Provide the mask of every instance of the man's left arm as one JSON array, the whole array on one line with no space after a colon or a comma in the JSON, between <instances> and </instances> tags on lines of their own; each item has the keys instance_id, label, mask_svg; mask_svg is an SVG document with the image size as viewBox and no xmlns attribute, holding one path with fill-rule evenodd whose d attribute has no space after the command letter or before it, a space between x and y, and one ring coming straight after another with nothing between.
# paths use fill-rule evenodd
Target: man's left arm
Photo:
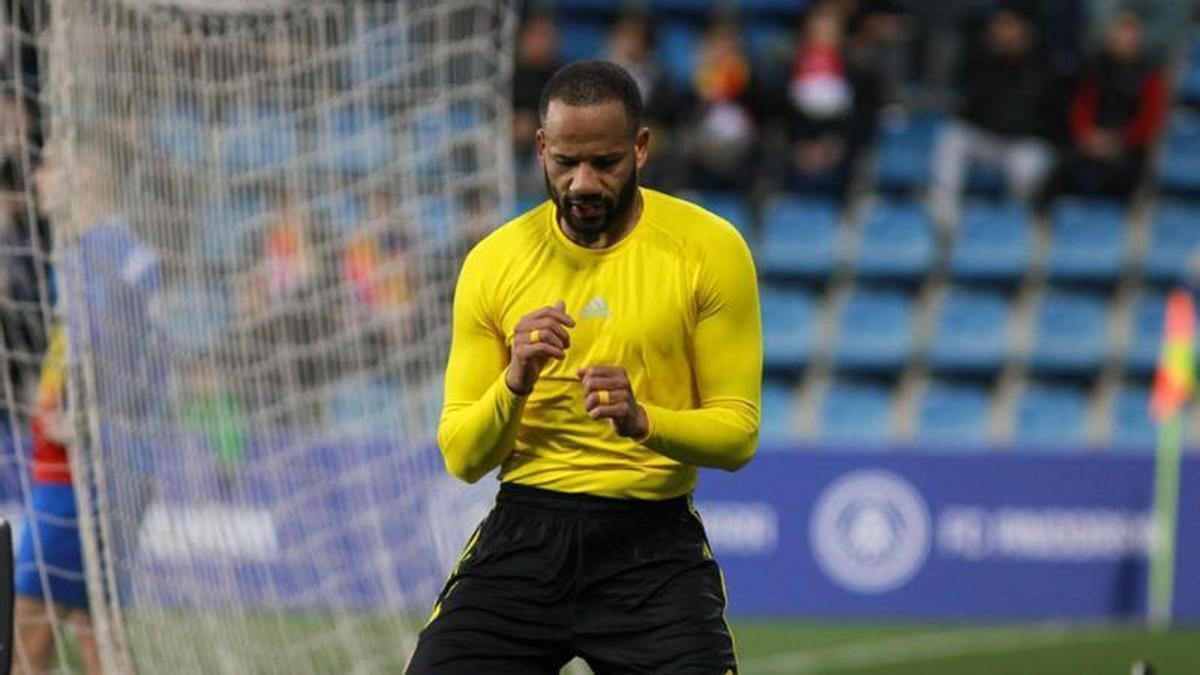
<instances>
[{"instance_id":1,"label":"man's left arm","mask_svg":"<svg viewBox=\"0 0 1200 675\"><path fill-rule=\"evenodd\" d=\"M736 470L748 462L755 452L759 432L762 367L762 332L755 270L749 249L739 235L731 230L723 233L718 246L712 246L698 273L698 317L694 336L693 369L700 398L700 408L686 410L674 410L641 403L649 429L642 443L661 454L688 465Z\"/></svg>"}]
</instances>

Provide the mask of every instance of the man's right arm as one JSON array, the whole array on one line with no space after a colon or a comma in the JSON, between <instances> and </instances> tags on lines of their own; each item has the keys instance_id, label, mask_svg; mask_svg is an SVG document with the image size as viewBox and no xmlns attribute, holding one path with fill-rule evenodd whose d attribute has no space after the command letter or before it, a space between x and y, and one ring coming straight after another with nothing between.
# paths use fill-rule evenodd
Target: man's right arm
<instances>
[{"instance_id":1,"label":"man's right arm","mask_svg":"<svg viewBox=\"0 0 1200 675\"><path fill-rule=\"evenodd\" d=\"M449 472L464 481L475 482L502 463L511 452L526 398L515 394L504 381L509 358L502 332L485 310L487 303L483 293L492 292L481 280L482 263L473 256L468 256L459 277L453 307L453 334L445 381L444 404L437 435L438 444Z\"/></svg>"}]
</instances>

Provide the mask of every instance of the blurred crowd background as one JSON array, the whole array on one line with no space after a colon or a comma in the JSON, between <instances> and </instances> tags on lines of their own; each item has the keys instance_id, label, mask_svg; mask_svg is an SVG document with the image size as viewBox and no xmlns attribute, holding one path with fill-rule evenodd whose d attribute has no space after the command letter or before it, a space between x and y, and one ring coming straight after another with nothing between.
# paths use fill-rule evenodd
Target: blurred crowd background
<instances>
[{"instance_id":1,"label":"blurred crowd background","mask_svg":"<svg viewBox=\"0 0 1200 675\"><path fill-rule=\"evenodd\" d=\"M1061 451L1107 448L1150 450L1155 440L1146 400L1159 347L1164 289L1194 282L1200 231L1195 104L1200 100L1193 2L1060 0L1054 2L875 0L697 2L666 0L627 4L561 0L528 7L518 40L514 136L524 203L540 200L542 179L532 147L538 89L557 66L578 58L608 58L629 67L641 85L654 135L644 184L689 196L738 225L755 251L760 273L766 338L764 433L767 448L909 446L976 450L1012 446Z\"/></svg>"},{"instance_id":2,"label":"blurred crowd background","mask_svg":"<svg viewBox=\"0 0 1200 675\"><path fill-rule=\"evenodd\" d=\"M653 138L643 184L694 199L739 226L755 252L762 280L767 366L763 431L768 447L910 445L978 449L1017 444L1051 449L1150 448L1154 435L1145 404L1161 328L1163 294L1171 285L1196 283L1200 243L1200 69L1194 3L1174 0L736 0L557 1L522 4L511 98L517 213L544 199L544 180L533 149L539 90L555 69L574 59L607 58L627 66L642 88ZM427 160L407 131L441 123L466 134L479 119L469 105L432 120L414 107L397 116L386 101L353 101L298 122L271 110L177 104L148 116L142 141L178 166L204 162L198 138L214 117L259 145L249 156L225 155L232 169L254 175L228 194L192 201L161 193L144 197L188 206L171 211L208 267L174 271L160 299L167 336L194 355L185 382L201 423L235 447L245 419L259 426L282 414L306 424L385 413L405 382L403 350L446 338L421 333L429 312L446 312L445 279L431 295L419 287L440 272L421 267L429 252L412 248L451 220L466 225L467 240L446 243L458 251L496 225L481 218L501 197L470 183L398 186L390 166ZM5 1L0 128L0 303L4 363L19 400L28 398L45 345L44 312L53 302L52 238L38 176L45 174L35 33L44 22L38 2ZM373 47L322 86L347 95L389 78L386 36L364 31L345 40ZM350 158L331 153L311 183L274 180L271 170L302 155L306 143L359 148ZM466 145L445 153L467 176L482 160ZM197 281L207 272L230 281L219 289ZM314 87L305 100L346 100ZM282 60L293 46L282 40L275 51ZM296 123L301 142L285 132Z\"/></svg>"}]
</instances>

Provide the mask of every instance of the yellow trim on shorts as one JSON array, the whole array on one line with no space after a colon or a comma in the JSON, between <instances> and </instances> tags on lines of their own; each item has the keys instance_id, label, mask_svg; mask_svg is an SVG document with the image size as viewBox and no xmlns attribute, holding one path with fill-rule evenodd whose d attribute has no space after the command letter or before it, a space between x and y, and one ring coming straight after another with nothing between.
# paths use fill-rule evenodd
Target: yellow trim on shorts
<instances>
[{"instance_id":1,"label":"yellow trim on shorts","mask_svg":"<svg viewBox=\"0 0 1200 675\"><path fill-rule=\"evenodd\" d=\"M458 573L461 567L469 558L480 537L482 529L482 522L476 529L456 561L449 574L447 580L448 585L439 597L431 611L431 615L423 626L427 627L440 616L443 603L450 595L457 584L457 580L450 582Z\"/></svg>"},{"instance_id":2,"label":"yellow trim on shorts","mask_svg":"<svg viewBox=\"0 0 1200 675\"><path fill-rule=\"evenodd\" d=\"M728 602L728 596L726 583L723 571L718 563L717 568L721 589L723 606L722 615L722 621L731 640L731 645L733 649L735 666L738 664L736 637L727 618ZM690 513L704 530L703 521L694 504L692 494L687 494L687 506ZM716 562L710 547L706 540L703 546L702 552L706 560ZM736 672L731 670L726 675ZM708 534L705 530L705 540Z\"/></svg>"}]
</instances>

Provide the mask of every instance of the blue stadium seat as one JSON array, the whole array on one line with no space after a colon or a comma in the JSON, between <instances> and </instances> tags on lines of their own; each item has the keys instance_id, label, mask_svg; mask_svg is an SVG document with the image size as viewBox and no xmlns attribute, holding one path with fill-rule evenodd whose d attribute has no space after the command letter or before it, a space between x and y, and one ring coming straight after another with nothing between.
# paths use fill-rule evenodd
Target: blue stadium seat
<instances>
[{"instance_id":1,"label":"blue stadium seat","mask_svg":"<svg viewBox=\"0 0 1200 675\"><path fill-rule=\"evenodd\" d=\"M320 147L324 148L321 157L323 168L331 171L364 174L380 170L396 158L396 149L394 145L394 134L391 129L386 115L380 110L372 106L357 104L345 104L328 111L322 118L322 131L326 137Z\"/></svg>"},{"instance_id":2,"label":"blue stadium seat","mask_svg":"<svg viewBox=\"0 0 1200 675\"><path fill-rule=\"evenodd\" d=\"M206 284L173 285L163 291L156 302L157 308L154 318L156 324L174 347L184 350L193 350L198 353L218 349L225 345L226 332L233 313L230 299L223 287Z\"/></svg>"},{"instance_id":3,"label":"blue stadium seat","mask_svg":"<svg viewBox=\"0 0 1200 675\"><path fill-rule=\"evenodd\" d=\"M748 242L753 242L755 230L751 205L748 198L741 194L729 192L706 191L687 194L687 197L695 200L699 205L733 224Z\"/></svg>"},{"instance_id":4,"label":"blue stadium seat","mask_svg":"<svg viewBox=\"0 0 1200 675\"><path fill-rule=\"evenodd\" d=\"M1125 351L1125 361L1127 369L1134 373L1145 375L1153 372L1159 359L1165 318L1165 297L1162 293L1153 292L1142 295L1133 307L1130 341Z\"/></svg>"},{"instance_id":5,"label":"blue stadium seat","mask_svg":"<svg viewBox=\"0 0 1200 675\"><path fill-rule=\"evenodd\" d=\"M918 279L927 275L934 261L935 245L932 221L917 203L901 202L883 202L875 205L865 217L862 227L862 239L856 266L860 276L867 278Z\"/></svg>"},{"instance_id":6,"label":"blue stadium seat","mask_svg":"<svg viewBox=\"0 0 1200 675\"><path fill-rule=\"evenodd\" d=\"M1157 440L1157 427L1150 413L1150 387L1142 385L1125 385L1118 390L1114 399L1110 413L1112 425L1111 445L1115 450L1153 453Z\"/></svg>"},{"instance_id":7,"label":"blue stadium seat","mask_svg":"<svg viewBox=\"0 0 1200 675\"><path fill-rule=\"evenodd\" d=\"M533 195L529 194L518 194L514 201L514 211L510 217L516 217L540 205L547 200L546 195L542 194Z\"/></svg>"},{"instance_id":8,"label":"blue stadium seat","mask_svg":"<svg viewBox=\"0 0 1200 675\"><path fill-rule=\"evenodd\" d=\"M762 289L760 298L764 333L764 367L774 370L788 370L799 369L807 363L811 351L817 316L817 306L813 298L805 291L794 289L781 289L767 286Z\"/></svg>"},{"instance_id":9,"label":"blue stadium seat","mask_svg":"<svg viewBox=\"0 0 1200 675\"><path fill-rule=\"evenodd\" d=\"M913 349L913 317L912 298L901 290L869 289L858 288L853 291L847 299L839 321L839 329L834 355L835 364L839 369L862 371L896 371L903 367Z\"/></svg>"},{"instance_id":10,"label":"blue stadium seat","mask_svg":"<svg viewBox=\"0 0 1200 675\"><path fill-rule=\"evenodd\" d=\"M441 250L448 246L457 245L453 238L460 232L453 226L456 216L456 208L451 200L445 197L429 196L415 200L412 205L411 215L417 226L415 230L421 244L428 250Z\"/></svg>"},{"instance_id":11,"label":"blue stadium seat","mask_svg":"<svg viewBox=\"0 0 1200 675\"><path fill-rule=\"evenodd\" d=\"M296 117L279 108L268 105L243 105L234 110L221 130L221 156L227 171L233 174L245 173L278 172L299 154L299 137Z\"/></svg>"},{"instance_id":12,"label":"blue stadium seat","mask_svg":"<svg viewBox=\"0 0 1200 675\"><path fill-rule=\"evenodd\" d=\"M450 103L448 114L450 128L456 132L466 132L477 131L489 121L489 113L487 107L479 101L457 101Z\"/></svg>"},{"instance_id":13,"label":"blue stadium seat","mask_svg":"<svg viewBox=\"0 0 1200 675\"><path fill-rule=\"evenodd\" d=\"M314 219L314 223L324 228L326 232L341 236L353 233L365 223L367 212L365 201L359 194L349 193L335 193L313 202L310 206Z\"/></svg>"},{"instance_id":14,"label":"blue stadium seat","mask_svg":"<svg viewBox=\"0 0 1200 675\"><path fill-rule=\"evenodd\" d=\"M758 14L774 16L784 15L796 17L806 10L810 4L810 0L737 0L738 8L743 15L750 16Z\"/></svg>"},{"instance_id":15,"label":"blue stadium seat","mask_svg":"<svg viewBox=\"0 0 1200 675\"><path fill-rule=\"evenodd\" d=\"M394 386L370 377L360 376L341 381L333 390L326 403L330 424L339 434L354 433L366 434L379 428L379 420L387 419L394 410L401 395Z\"/></svg>"},{"instance_id":16,"label":"blue stadium seat","mask_svg":"<svg viewBox=\"0 0 1200 675\"><path fill-rule=\"evenodd\" d=\"M928 356L929 365L938 372L996 372L1002 367L1008 355L1008 338L1011 308L1009 301L999 293L953 287L946 295L940 308L937 325Z\"/></svg>"},{"instance_id":17,"label":"blue stadium seat","mask_svg":"<svg viewBox=\"0 0 1200 675\"><path fill-rule=\"evenodd\" d=\"M931 181L931 156L938 132L944 120L940 114L927 112L909 114L885 119L878 145L878 162L875 172L875 186L881 190L902 192L925 188Z\"/></svg>"},{"instance_id":18,"label":"blue stadium seat","mask_svg":"<svg viewBox=\"0 0 1200 675\"><path fill-rule=\"evenodd\" d=\"M966 194L994 198L998 198L1005 194L1007 189L1007 182L1004 174L997 166L984 164L971 164L968 169L965 188Z\"/></svg>"},{"instance_id":19,"label":"blue stadium seat","mask_svg":"<svg viewBox=\"0 0 1200 675\"><path fill-rule=\"evenodd\" d=\"M1192 111L1178 111L1173 115L1166 131L1157 183L1162 191L1170 193L1185 194L1195 194L1200 192L1200 113Z\"/></svg>"},{"instance_id":20,"label":"blue stadium seat","mask_svg":"<svg viewBox=\"0 0 1200 675\"><path fill-rule=\"evenodd\" d=\"M710 0L649 0L649 6L651 10L656 12L677 13L687 13L699 16L706 16L712 12L714 3Z\"/></svg>"},{"instance_id":21,"label":"blue stadium seat","mask_svg":"<svg viewBox=\"0 0 1200 675\"><path fill-rule=\"evenodd\" d=\"M984 450L988 443L988 417L990 398L988 390L984 386L936 381L930 384L920 402L915 440L919 444L968 450Z\"/></svg>"},{"instance_id":22,"label":"blue stadium seat","mask_svg":"<svg viewBox=\"0 0 1200 675\"><path fill-rule=\"evenodd\" d=\"M1024 390L1017 404L1013 439L1016 444L1035 450L1079 450L1086 446L1087 393L1083 388L1069 385L1032 382Z\"/></svg>"},{"instance_id":23,"label":"blue stadium seat","mask_svg":"<svg viewBox=\"0 0 1200 675\"><path fill-rule=\"evenodd\" d=\"M1193 64L1185 69L1177 86L1180 100L1190 105L1195 105L1200 103L1200 69Z\"/></svg>"},{"instance_id":24,"label":"blue stadium seat","mask_svg":"<svg viewBox=\"0 0 1200 675\"><path fill-rule=\"evenodd\" d=\"M611 14L619 10L619 5L615 5L611 0L555 0L555 9L561 14L587 13L598 14Z\"/></svg>"},{"instance_id":25,"label":"blue stadium seat","mask_svg":"<svg viewBox=\"0 0 1200 675\"><path fill-rule=\"evenodd\" d=\"M181 106L158 112L152 122L150 137L154 147L165 156L182 165L194 168L201 166L205 160L208 143L208 131L204 125L201 111L189 106Z\"/></svg>"},{"instance_id":26,"label":"blue stadium seat","mask_svg":"<svg viewBox=\"0 0 1200 675\"><path fill-rule=\"evenodd\" d=\"M1061 291L1049 291L1037 309L1035 321L1035 338L1030 359L1031 364L1037 371L1087 374L1099 369L1105 359L1108 341L1108 304L1104 298L1095 295Z\"/></svg>"},{"instance_id":27,"label":"blue stadium seat","mask_svg":"<svg viewBox=\"0 0 1200 675\"><path fill-rule=\"evenodd\" d=\"M819 417L820 428L818 438L821 443L834 447L857 444L878 445L890 441L892 437L892 394L890 389L882 384L843 379L838 379L831 384L821 403Z\"/></svg>"},{"instance_id":28,"label":"blue stadium seat","mask_svg":"<svg viewBox=\"0 0 1200 675\"><path fill-rule=\"evenodd\" d=\"M763 18L747 22L744 29L744 41L752 62L757 73L776 73L782 68L790 68L794 56L795 46L795 36L793 27L774 18Z\"/></svg>"},{"instance_id":29,"label":"blue stadium seat","mask_svg":"<svg viewBox=\"0 0 1200 675\"><path fill-rule=\"evenodd\" d=\"M560 58L564 63L578 60L603 58L607 50L608 27L604 23L569 18L558 21Z\"/></svg>"},{"instance_id":30,"label":"blue stadium seat","mask_svg":"<svg viewBox=\"0 0 1200 675\"><path fill-rule=\"evenodd\" d=\"M964 210L955 247L951 256L950 265L953 276L957 279L1017 282L1029 268L1033 246L1029 218L1023 207L1014 202L990 203L976 201L968 204Z\"/></svg>"},{"instance_id":31,"label":"blue stadium seat","mask_svg":"<svg viewBox=\"0 0 1200 675\"><path fill-rule=\"evenodd\" d=\"M768 274L811 277L824 277L831 273L837 261L838 243L838 210L832 202L782 195L771 199L765 204L758 260L760 272Z\"/></svg>"},{"instance_id":32,"label":"blue stadium seat","mask_svg":"<svg viewBox=\"0 0 1200 675\"><path fill-rule=\"evenodd\" d=\"M244 262L250 251L249 238L252 233L264 226L269 209L269 203L265 196L257 191L237 195L228 195L203 204L198 215L198 226L193 233L193 247L207 263L226 266L235 266Z\"/></svg>"},{"instance_id":33,"label":"blue stadium seat","mask_svg":"<svg viewBox=\"0 0 1200 675\"><path fill-rule=\"evenodd\" d=\"M675 20L665 20L656 25L658 59L676 86L690 88L696 57L700 44L701 34L699 28L691 22Z\"/></svg>"},{"instance_id":34,"label":"blue stadium seat","mask_svg":"<svg viewBox=\"0 0 1200 675\"><path fill-rule=\"evenodd\" d=\"M1051 279L1067 281L1096 282L1115 281L1126 259L1126 229L1121 205L1117 202L1073 199L1064 199L1053 205L1051 217L1051 247L1048 266Z\"/></svg>"},{"instance_id":35,"label":"blue stadium seat","mask_svg":"<svg viewBox=\"0 0 1200 675\"><path fill-rule=\"evenodd\" d=\"M411 72L411 57L408 53L410 43L407 37L407 23L397 20L382 23L370 22L347 43L350 51L345 62L345 75L349 89L395 86L402 86Z\"/></svg>"},{"instance_id":36,"label":"blue stadium seat","mask_svg":"<svg viewBox=\"0 0 1200 675\"><path fill-rule=\"evenodd\" d=\"M768 379L763 383L761 419L761 438L768 444L781 444L796 439L797 433L795 402L795 389L791 384Z\"/></svg>"},{"instance_id":37,"label":"blue stadium seat","mask_svg":"<svg viewBox=\"0 0 1200 675\"><path fill-rule=\"evenodd\" d=\"M1152 221L1147 256L1144 262L1144 272L1147 277L1155 281L1169 283L1181 283L1186 277L1189 265L1200 253L1200 204L1161 202L1155 208Z\"/></svg>"},{"instance_id":38,"label":"blue stadium seat","mask_svg":"<svg viewBox=\"0 0 1200 675\"><path fill-rule=\"evenodd\" d=\"M1180 78L1176 85L1177 98L1182 102L1192 105L1200 104L1200 39L1193 39L1188 59L1180 64Z\"/></svg>"}]
</instances>

